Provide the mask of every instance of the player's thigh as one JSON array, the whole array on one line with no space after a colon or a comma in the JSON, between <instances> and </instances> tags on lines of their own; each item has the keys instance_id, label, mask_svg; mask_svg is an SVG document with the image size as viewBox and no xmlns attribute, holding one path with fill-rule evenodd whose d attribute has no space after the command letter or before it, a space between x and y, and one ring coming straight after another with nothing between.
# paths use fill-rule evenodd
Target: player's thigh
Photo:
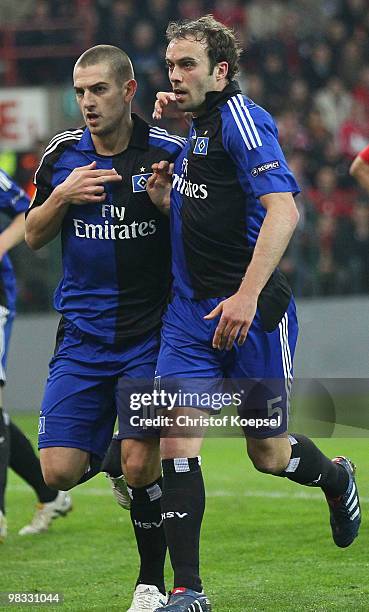
<instances>
[{"instance_id":1,"label":"player's thigh","mask_svg":"<svg viewBox=\"0 0 369 612\"><path fill-rule=\"evenodd\" d=\"M47 382L39 420L39 449L60 447L71 449L78 449L86 453L95 455L100 458L104 456L111 439L116 418L115 397L114 392L116 383L114 378L101 379L99 375L87 377L72 373L68 371L74 366L67 360L63 360L51 372Z\"/></svg>"},{"instance_id":2,"label":"player's thigh","mask_svg":"<svg viewBox=\"0 0 369 612\"><path fill-rule=\"evenodd\" d=\"M60 447L77 449L103 458L111 440L116 417L115 400L115 388L119 364L115 354L110 347L96 341L92 337L85 334L68 321L62 318L59 325L55 352L49 366L49 372L42 404L39 425L39 448Z\"/></svg>"},{"instance_id":3,"label":"player's thigh","mask_svg":"<svg viewBox=\"0 0 369 612\"><path fill-rule=\"evenodd\" d=\"M287 430L288 422L290 397L293 375L293 360L297 337L297 321L294 303L292 299L289 307L278 326L273 332L265 332L262 327L258 312L248 333L245 344L241 347L236 346L233 350L233 358L227 370L227 374L232 380L237 391L241 391L245 399L238 409L245 435L254 438L269 438L281 435Z\"/></svg>"}]
</instances>

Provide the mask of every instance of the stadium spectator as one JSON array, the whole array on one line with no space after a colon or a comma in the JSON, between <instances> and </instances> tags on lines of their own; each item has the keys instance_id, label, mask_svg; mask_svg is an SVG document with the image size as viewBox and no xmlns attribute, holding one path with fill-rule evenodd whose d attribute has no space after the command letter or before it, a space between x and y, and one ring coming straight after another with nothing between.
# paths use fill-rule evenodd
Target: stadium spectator
<instances>
[{"instance_id":1,"label":"stadium spectator","mask_svg":"<svg viewBox=\"0 0 369 612\"><path fill-rule=\"evenodd\" d=\"M296 114L298 119L299 125L303 124L306 118L312 107L312 99L311 92L306 81L304 79L298 78L292 81L290 85L289 92L289 107L294 110Z\"/></svg>"},{"instance_id":2,"label":"stadium spectator","mask_svg":"<svg viewBox=\"0 0 369 612\"><path fill-rule=\"evenodd\" d=\"M309 163L310 165L311 179L313 182L316 173L323 164L324 166L325 158L325 152L327 148L332 140L332 137L326 125L325 125L320 112L313 108L309 112L305 120L305 124L308 136Z\"/></svg>"},{"instance_id":3,"label":"stadium spectator","mask_svg":"<svg viewBox=\"0 0 369 612\"><path fill-rule=\"evenodd\" d=\"M355 200L354 193L352 189L343 188L339 187L337 174L333 168L329 166L322 166L317 172L315 180L315 187L306 190L306 196L314 206L317 216L322 215L329 215L333 217L342 216L348 217L352 215Z\"/></svg>"},{"instance_id":4,"label":"stadium spectator","mask_svg":"<svg viewBox=\"0 0 369 612\"><path fill-rule=\"evenodd\" d=\"M22 0L22 2L15 2L12 0L2 0L0 4L0 23L8 25L13 24L21 23L27 20L34 11L36 6L37 0Z\"/></svg>"},{"instance_id":5,"label":"stadium spectator","mask_svg":"<svg viewBox=\"0 0 369 612\"><path fill-rule=\"evenodd\" d=\"M246 19L247 35L246 39L252 42L259 39L266 40L275 36L279 30L281 31L288 9L280 2L276 2L273 0L253 0L247 5L246 12ZM268 19L266 19L266 15L268 15Z\"/></svg>"},{"instance_id":6,"label":"stadium spectator","mask_svg":"<svg viewBox=\"0 0 369 612\"><path fill-rule=\"evenodd\" d=\"M342 0L341 7L338 4L338 14L342 22L346 24L349 30L350 34L354 34L355 30L361 28L363 21L363 17L367 9L367 5L366 0Z\"/></svg>"},{"instance_id":7,"label":"stadium spectator","mask_svg":"<svg viewBox=\"0 0 369 612\"><path fill-rule=\"evenodd\" d=\"M288 87L289 83L289 79L285 72L285 64L280 53L273 51L267 51L261 67L262 75L265 85L265 92L268 103L268 108L272 114L277 114L283 109L285 104L286 86Z\"/></svg>"},{"instance_id":8,"label":"stadium spectator","mask_svg":"<svg viewBox=\"0 0 369 612\"><path fill-rule=\"evenodd\" d=\"M357 83L363 64L365 60L362 45L354 39L348 39L341 48L338 61L335 65L335 69L337 74L344 82L347 87L352 90L352 89Z\"/></svg>"},{"instance_id":9,"label":"stadium spectator","mask_svg":"<svg viewBox=\"0 0 369 612\"><path fill-rule=\"evenodd\" d=\"M5 515L5 495L8 467L12 468L22 479L34 489L39 502L36 512L31 522L20 530L19 535L31 535L40 533L48 529L53 519L67 514L73 508L70 496L64 492L50 489L45 483L41 471L40 462L29 441L23 433L10 419L3 406L3 395L2 390L6 381L5 372L12 326L15 314L16 297L15 280L12 266L8 253L11 249L24 240L24 212L28 209L30 200L25 193L4 171L0 169L0 211L10 218L10 224L0 232L0 282L1 286L0 303L0 353L1 357L0 364L0 543L5 540L7 533L7 523Z\"/></svg>"},{"instance_id":10,"label":"stadium spectator","mask_svg":"<svg viewBox=\"0 0 369 612\"><path fill-rule=\"evenodd\" d=\"M293 152L305 150L309 148L309 134L304 125L299 122L298 117L298 111L294 109L292 110L283 110L278 116L278 124L280 141L287 154L292 154Z\"/></svg>"},{"instance_id":11,"label":"stadium spectator","mask_svg":"<svg viewBox=\"0 0 369 612\"><path fill-rule=\"evenodd\" d=\"M170 288L170 252L168 219L150 200L146 190L152 163L176 158L184 144L182 139L150 126L136 115L131 115L131 103L137 88L130 59L121 49L107 45L100 45L86 51L76 62L73 75L75 93L86 127L58 134L46 149L35 178L37 190L26 220L26 239L31 248L38 249L61 233L63 252L63 277L55 294L55 308L62 315L41 409L39 432L41 463L46 483L57 488L68 489L91 478L98 472L111 439L117 412L119 421L118 439L122 441L122 464L129 488L129 496L123 479L114 478L114 486L120 486L121 499L131 513L141 564L130 612L153 609L165 602L164 567L166 548L160 509L161 477L158 431L133 423L130 394L138 391L138 380L143 378L142 392L152 389L159 345L159 331ZM152 177L154 193L161 194L160 183Z\"/></svg>"},{"instance_id":12,"label":"stadium spectator","mask_svg":"<svg viewBox=\"0 0 369 612\"><path fill-rule=\"evenodd\" d=\"M251 73L247 75L240 75L240 79L243 85L243 90L247 91L248 96L252 99L258 104L262 106L266 105L266 96L264 80L260 74Z\"/></svg>"},{"instance_id":13,"label":"stadium spectator","mask_svg":"<svg viewBox=\"0 0 369 612\"><path fill-rule=\"evenodd\" d=\"M325 32L324 31L325 40L332 52L332 54L334 65L338 64L340 60L340 51L346 40L348 35L345 23L336 17L331 19L327 22Z\"/></svg>"},{"instance_id":14,"label":"stadium spectator","mask_svg":"<svg viewBox=\"0 0 369 612\"><path fill-rule=\"evenodd\" d=\"M355 206L352 214L350 218L341 218L337 219L337 227L335 243L335 259L337 263L337 294L343 294L352 293L357 294L369 292L369 207L367 202L362 201L358 201Z\"/></svg>"},{"instance_id":15,"label":"stadium spectator","mask_svg":"<svg viewBox=\"0 0 369 612\"><path fill-rule=\"evenodd\" d=\"M234 29L238 36L239 40L243 43L244 39L246 20L246 13L244 3L239 0L215 0L214 5L212 8L212 13L216 19Z\"/></svg>"},{"instance_id":16,"label":"stadium spectator","mask_svg":"<svg viewBox=\"0 0 369 612\"><path fill-rule=\"evenodd\" d=\"M147 4L145 15L145 17L155 28L158 44L161 45L167 24L175 16L175 4L169 0L151 0Z\"/></svg>"},{"instance_id":17,"label":"stadium spectator","mask_svg":"<svg viewBox=\"0 0 369 612\"><path fill-rule=\"evenodd\" d=\"M190 19L195 19L199 17L203 14L205 9L204 0L182 0L177 3L177 13L183 20Z\"/></svg>"},{"instance_id":18,"label":"stadium spectator","mask_svg":"<svg viewBox=\"0 0 369 612\"><path fill-rule=\"evenodd\" d=\"M369 109L369 67L365 66L361 71L359 77L358 82L354 88L352 93L354 98L360 103L361 103L364 108Z\"/></svg>"},{"instance_id":19,"label":"stadium spectator","mask_svg":"<svg viewBox=\"0 0 369 612\"><path fill-rule=\"evenodd\" d=\"M339 133L339 144L342 154L346 156L351 162L364 147L368 141L369 137L369 129L368 112L361 102L353 101L350 114L346 120L342 124Z\"/></svg>"},{"instance_id":20,"label":"stadium spectator","mask_svg":"<svg viewBox=\"0 0 369 612\"><path fill-rule=\"evenodd\" d=\"M315 107L319 112L323 122L330 134L336 139L342 124L346 121L350 114L352 103L352 96L347 90L343 82L340 78L333 76L326 83L316 94L314 103Z\"/></svg>"},{"instance_id":21,"label":"stadium spectator","mask_svg":"<svg viewBox=\"0 0 369 612\"><path fill-rule=\"evenodd\" d=\"M344 243L340 240L338 246L342 254L341 244L348 244L348 257L349 263L348 267L351 272L348 281L348 288L353 279L354 285L354 291L358 293L369 293L369 207L367 202L358 202L354 209L352 217L352 231L347 232L349 239Z\"/></svg>"},{"instance_id":22,"label":"stadium spectator","mask_svg":"<svg viewBox=\"0 0 369 612\"><path fill-rule=\"evenodd\" d=\"M324 86L328 78L332 75L334 68L333 54L328 44L324 42L319 42L314 45L311 54L306 63L304 69L304 76L308 82L313 91L319 89Z\"/></svg>"},{"instance_id":23,"label":"stadium spectator","mask_svg":"<svg viewBox=\"0 0 369 612\"><path fill-rule=\"evenodd\" d=\"M133 36L132 57L135 64L137 75L142 77L146 77L153 70L157 69L159 64L159 60L156 48L157 47L156 32L153 26L148 22L138 21L133 28Z\"/></svg>"},{"instance_id":24,"label":"stadium spectator","mask_svg":"<svg viewBox=\"0 0 369 612\"><path fill-rule=\"evenodd\" d=\"M161 389L200 390L212 398L217 379L231 378L236 389L243 389L241 379L262 379L264 383L245 391L248 410L242 405L241 414L245 417L271 417L265 406L278 402L279 425L275 428L269 423L257 430L250 420L244 428L248 453L256 469L304 485L321 487L330 507L332 535L337 547L349 546L357 535L360 523L358 498L351 504L356 491L353 466L343 456L330 460L307 438L299 434L287 435L287 417L294 351L297 338L297 323L294 302L290 289L277 267L297 224L298 214L293 197L300 190L287 165L277 140L277 131L270 115L243 96L234 77L237 72L239 55L233 32L209 16L196 21L170 24L168 30L167 62L170 82L174 93L164 96L165 100L174 99L181 110L193 114L187 145L174 164L173 182L168 172L168 185L171 189L171 217L174 287L173 298L164 317L157 371ZM211 611L211 604L203 591L199 570L199 540L205 505L205 496L200 457L202 431L176 425L176 417L199 418L206 405L186 403L184 398L170 413L174 423L168 437L162 436L161 445L163 472L162 516L174 574L174 587L165 610L169 612ZM159 118L165 105L161 96L155 108L155 116ZM272 389L271 379L282 382ZM206 409L211 412L211 400Z\"/></svg>"},{"instance_id":25,"label":"stadium spectator","mask_svg":"<svg viewBox=\"0 0 369 612\"><path fill-rule=\"evenodd\" d=\"M335 241L337 229L337 219L329 212L325 212L317 216L316 229L315 231L316 235L315 247L316 253L316 263L315 268L316 272L317 292L321 296L334 295L338 292L336 283L337 275L337 269L335 259Z\"/></svg>"},{"instance_id":26,"label":"stadium spectator","mask_svg":"<svg viewBox=\"0 0 369 612\"><path fill-rule=\"evenodd\" d=\"M130 51L131 45L133 42L130 34L134 25L137 21L137 17L134 10L133 0L117 0L107 3L102 0L97 2L97 9L99 18L98 23L97 38L97 42L106 43L117 46L121 45L124 40L126 49Z\"/></svg>"}]
</instances>

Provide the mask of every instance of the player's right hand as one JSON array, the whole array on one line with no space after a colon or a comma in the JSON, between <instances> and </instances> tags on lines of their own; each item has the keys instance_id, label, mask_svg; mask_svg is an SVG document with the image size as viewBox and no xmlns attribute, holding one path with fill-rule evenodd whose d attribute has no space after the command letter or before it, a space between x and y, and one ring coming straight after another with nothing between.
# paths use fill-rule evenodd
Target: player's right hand
<instances>
[{"instance_id":1,"label":"player's right hand","mask_svg":"<svg viewBox=\"0 0 369 612\"><path fill-rule=\"evenodd\" d=\"M66 204L78 204L76 205L104 202L106 195L104 191L104 184L112 182L118 182L122 181L122 176L117 173L115 169L96 169L96 162L94 161L87 165L80 167L74 169L64 182L56 188Z\"/></svg>"},{"instance_id":2,"label":"player's right hand","mask_svg":"<svg viewBox=\"0 0 369 612\"><path fill-rule=\"evenodd\" d=\"M158 92L156 95L156 100L154 106L154 110L152 114L153 119L157 120L161 119L165 107L166 107L171 103L175 103L175 94L172 92Z\"/></svg>"},{"instance_id":3,"label":"player's right hand","mask_svg":"<svg viewBox=\"0 0 369 612\"><path fill-rule=\"evenodd\" d=\"M174 164L167 161L161 161L158 163L154 163L152 166L153 173L147 181L146 190L153 204L156 205L159 210L165 214L169 214L170 204L171 180L174 168Z\"/></svg>"}]
</instances>

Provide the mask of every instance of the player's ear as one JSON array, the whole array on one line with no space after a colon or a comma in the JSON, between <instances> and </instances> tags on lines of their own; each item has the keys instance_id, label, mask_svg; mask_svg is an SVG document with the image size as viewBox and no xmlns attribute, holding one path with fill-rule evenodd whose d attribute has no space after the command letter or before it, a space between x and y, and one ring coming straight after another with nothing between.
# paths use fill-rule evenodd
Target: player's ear
<instances>
[{"instance_id":1,"label":"player's ear","mask_svg":"<svg viewBox=\"0 0 369 612\"><path fill-rule=\"evenodd\" d=\"M220 62L216 65L216 79L219 80L223 79L227 77L229 67L228 62L224 61Z\"/></svg>"},{"instance_id":2,"label":"player's ear","mask_svg":"<svg viewBox=\"0 0 369 612\"><path fill-rule=\"evenodd\" d=\"M135 79L130 79L130 80L124 83L123 91L124 101L127 103L131 102L137 90L137 83Z\"/></svg>"}]
</instances>

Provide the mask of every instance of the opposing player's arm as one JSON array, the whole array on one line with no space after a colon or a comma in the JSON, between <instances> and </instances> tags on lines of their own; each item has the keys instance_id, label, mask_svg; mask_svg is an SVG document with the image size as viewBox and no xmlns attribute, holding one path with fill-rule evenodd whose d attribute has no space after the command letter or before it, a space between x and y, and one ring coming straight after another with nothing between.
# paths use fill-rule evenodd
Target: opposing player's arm
<instances>
[{"instance_id":1,"label":"opposing player's arm","mask_svg":"<svg viewBox=\"0 0 369 612\"><path fill-rule=\"evenodd\" d=\"M64 182L57 186L41 205L31 206L26 219L26 241L30 248L37 250L55 238L59 232L68 208L72 204L79 205L104 202L106 195L104 188L105 183L122 181L122 177L113 169L96 169L96 161L88 165L74 169ZM37 203L37 192L35 201Z\"/></svg>"},{"instance_id":2,"label":"opposing player's arm","mask_svg":"<svg viewBox=\"0 0 369 612\"><path fill-rule=\"evenodd\" d=\"M350 167L349 171L351 176L355 178L363 189L365 189L369 194L369 147L367 147L355 158Z\"/></svg>"}]
</instances>

